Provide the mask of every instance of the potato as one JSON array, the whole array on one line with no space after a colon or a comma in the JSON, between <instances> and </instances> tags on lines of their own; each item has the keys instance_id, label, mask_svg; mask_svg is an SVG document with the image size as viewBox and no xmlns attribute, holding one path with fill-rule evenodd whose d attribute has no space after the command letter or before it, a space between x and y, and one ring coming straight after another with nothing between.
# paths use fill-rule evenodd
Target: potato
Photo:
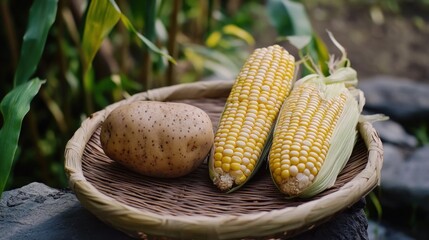
<instances>
[{"instance_id":1,"label":"potato","mask_svg":"<svg viewBox=\"0 0 429 240\"><path fill-rule=\"evenodd\" d=\"M184 176L197 168L207 156L212 146L214 138L212 123L207 113L200 109L191 105L182 103L147 101L137 101L116 108L109 115L102 124L100 136L101 145L106 155L117 162L134 171L146 176L169 178Z\"/></svg>"}]
</instances>

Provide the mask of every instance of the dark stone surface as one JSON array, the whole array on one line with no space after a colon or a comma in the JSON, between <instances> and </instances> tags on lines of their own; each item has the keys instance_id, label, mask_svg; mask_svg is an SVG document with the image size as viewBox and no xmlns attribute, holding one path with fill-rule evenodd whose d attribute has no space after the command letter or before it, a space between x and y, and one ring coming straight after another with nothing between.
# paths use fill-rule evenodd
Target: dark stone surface
<instances>
[{"instance_id":1,"label":"dark stone surface","mask_svg":"<svg viewBox=\"0 0 429 240\"><path fill-rule=\"evenodd\" d=\"M409 148L414 148L418 146L418 142L416 137L406 132L404 128L398 123L394 121L390 120L388 120L384 121L374 122L373 125L376 130L378 133L381 139L384 143L390 143L394 144L398 146Z\"/></svg>"},{"instance_id":2,"label":"dark stone surface","mask_svg":"<svg viewBox=\"0 0 429 240\"><path fill-rule=\"evenodd\" d=\"M428 159L429 155L429 145L418 148L408 155L404 155L399 148L397 148L391 145L385 144L384 147L385 159L381 177L381 189L384 197L383 202L387 205L393 207L400 207L404 204L421 208L429 213L428 198L429 200L429 163Z\"/></svg>"},{"instance_id":3,"label":"dark stone surface","mask_svg":"<svg viewBox=\"0 0 429 240\"><path fill-rule=\"evenodd\" d=\"M402 79L392 76L386 76L382 75L366 79L359 82L359 86L365 94L366 100L365 108L370 111L373 111L377 113L384 113L393 119L401 122L404 121L412 121L429 119L429 84L419 83L414 82L408 79Z\"/></svg>"},{"instance_id":4,"label":"dark stone surface","mask_svg":"<svg viewBox=\"0 0 429 240\"><path fill-rule=\"evenodd\" d=\"M294 238L296 240L303 240L324 239L328 240L335 239L340 239L344 240L353 239L358 240L369 239L367 231L368 225L368 221L364 212L365 201L362 199L351 207L342 213L336 216L332 220L325 223L316 228L309 231L301 235Z\"/></svg>"},{"instance_id":5,"label":"dark stone surface","mask_svg":"<svg viewBox=\"0 0 429 240\"><path fill-rule=\"evenodd\" d=\"M369 221L368 226L368 231L369 239L380 240L412 240L415 239L407 235L400 231L395 230L373 221Z\"/></svg>"},{"instance_id":6,"label":"dark stone surface","mask_svg":"<svg viewBox=\"0 0 429 240\"><path fill-rule=\"evenodd\" d=\"M33 239L77 239L81 240L108 239L130 239L128 236L108 226L99 220L87 210L83 208L72 192L66 190L62 190L53 189L41 183L32 183L19 189L4 192L0 202L0 239L26 240ZM368 239L367 229L368 222L364 212L365 202L361 200L350 208L335 217L331 220L311 230L293 238L298 240L317 239L340 239L344 240L349 239Z\"/></svg>"},{"instance_id":7,"label":"dark stone surface","mask_svg":"<svg viewBox=\"0 0 429 240\"><path fill-rule=\"evenodd\" d=\"M108 226L100 221L88 211L81 206L74 194L69 191L62 191L50 188L43 184L37 183L32 183L19 189L4 192L0 201L0 239L26 240L37 239L123 239L129 239L126 235Z\"/></svg>"}]
</instances>

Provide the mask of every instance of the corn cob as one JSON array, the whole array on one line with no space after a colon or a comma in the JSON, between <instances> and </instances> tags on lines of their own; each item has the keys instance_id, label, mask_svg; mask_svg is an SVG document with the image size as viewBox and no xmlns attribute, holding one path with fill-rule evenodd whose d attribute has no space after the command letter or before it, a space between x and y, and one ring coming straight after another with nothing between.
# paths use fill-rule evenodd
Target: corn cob
<instances>
[{"instance_id":1,"label":"corn cob","mask_svg":"<svg viewBox=\"0 0 429 240\"><path fill-rule=\"evenodd\" d=\"M211 179L220 190L231 192L244 184L256 170L267 154L266 146L274 123L283 102L290 92L294 70L294 57L277 44L269 47L256 49L246 61L234 83L218 125L213 148L209 158L209 171Z\"/></svg>"},{"instance_id":2,"label":"corn cob","mask_svg":"<svg viewBox=\"0 0 429 240\"><path fill-rule=\"evenodd\" d=\"M347 66L331 69L331 76L325 77L320 74L309 75L297 81L290 95L284 103L280 111L274 131L272 144L269 155L269 168L274 182L280 191L291 197L311 197L333 185L339 173L344 167L352 152L357 136L357 124L362 110L364 98L362 92L354 87L358 84L355 70ZM349 64L347 60L340 64Z\"/></svg>"}]
</instances>

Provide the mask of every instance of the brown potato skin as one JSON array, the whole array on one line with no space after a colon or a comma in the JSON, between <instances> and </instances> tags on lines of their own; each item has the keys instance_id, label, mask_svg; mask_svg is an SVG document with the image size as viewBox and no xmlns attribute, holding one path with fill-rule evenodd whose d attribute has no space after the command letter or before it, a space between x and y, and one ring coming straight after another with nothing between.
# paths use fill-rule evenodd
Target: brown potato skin
<instances>
[{"instance_id":1,"label":"brown potato skin","mask_svg":"<svg viewBox=\"0 0 429 240\"><path fill-rule=\"evenodd\" d=\"M147 101L138 101L115 108L109 115L102 124L100 138L101 145L106 155L131 170L146 176L165 178L173 178L183 176L193 171L201 164L208 154L213 144L214 138L212 123L207 113L200 109L191 105L182 103Z\"/></svg>"}]
</instances>

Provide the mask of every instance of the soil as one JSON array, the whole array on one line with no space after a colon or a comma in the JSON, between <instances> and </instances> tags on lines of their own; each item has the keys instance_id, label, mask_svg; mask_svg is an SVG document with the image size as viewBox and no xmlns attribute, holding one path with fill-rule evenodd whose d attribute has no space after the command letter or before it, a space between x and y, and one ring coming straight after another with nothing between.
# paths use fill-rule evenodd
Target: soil
<instances>
[{"instance_id":1,"label":"soil","mask_svg":"<svg viewBox=\"0 0 429 240\"><path fill-rule=\"evenodd\" d=\"M428 46L429 36L429 4L418 1L411 2L407 1L396 1L400 9L394 10L382 6L370 5L369 1L319 1L307 1L308 10L314 29L324 40L330 50L334 48L325 32L327 30L331 31L339 42L347 49L352 65L357 71L361 80L374 75L391 75L416 81L429 83L429 50Z\"/></svg>"}]
</instances>

